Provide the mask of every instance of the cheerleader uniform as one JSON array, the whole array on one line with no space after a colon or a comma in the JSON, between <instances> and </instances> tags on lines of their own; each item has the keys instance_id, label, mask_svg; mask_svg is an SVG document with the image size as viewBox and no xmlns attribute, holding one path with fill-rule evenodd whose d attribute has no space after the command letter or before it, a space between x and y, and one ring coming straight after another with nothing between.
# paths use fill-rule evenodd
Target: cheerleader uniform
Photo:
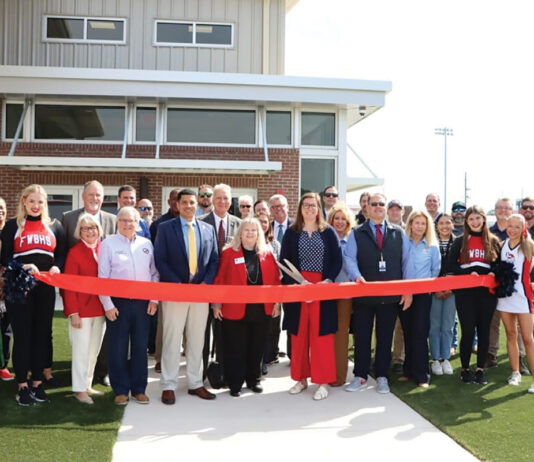
<instances>
[{"instance_id":1,"label":"cheerleader uniform","mask_svg":"<svg viewBox=\"0 0 534 462\"><path fill-rule=\"evenodd\" d=\"M531 265L531 261L526 259L518 244L513 248L511 248L509 239L506 239L501 250L501 260L514 264L514 271L519 274L519 278L515 282L515 290L510 297L498 298L497 306L497 310L503 312L522 314L523 313L534 313L533 300L533 295L531 287L531 280L530 275Z\"/></svg>"},{"instance_id":2,"label":"cheerleader uniform","mask_svg":"<svg viewBox=\"0 0 534 462\"><path fill-rule=\"evenodd\" d=\"M28 382L28 372L31 372L31 381L43 381L43 370L51 358L50 336L55 303L55 291L54 287L38 282L36 286L28 293L25 301L21 303L5 302L12 326L14 336L13 357L13 366L18 384ZM56 219L49 225L45 225L39 217L28 216L24 221L22 227L18 227L15 219L8 221L2 231L1 238L2 243L1 262L2 266L6 266L10 261L15 260L23 265L31 263L36 265L39 271L47 271L53 266L63 267L66 252L64 231L60 223Z\"/></svg>"}]
</instances>

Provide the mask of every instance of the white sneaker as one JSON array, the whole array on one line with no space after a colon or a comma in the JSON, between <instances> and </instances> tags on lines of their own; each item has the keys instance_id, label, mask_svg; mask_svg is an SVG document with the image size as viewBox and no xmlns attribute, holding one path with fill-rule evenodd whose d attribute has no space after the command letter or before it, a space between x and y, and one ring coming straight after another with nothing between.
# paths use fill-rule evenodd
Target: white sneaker
<instances>
[{"instance_id":1,"label":"white sneaker","mask_svg":"<svg viewBox=\"0 0 534 462\"><path fill-rule=\"evenodd\" d=\"M306 382L300 381L299 382L292 386L289 391L289 394L298 394L300 393L308 387L307 380Z\"/></svg>"},{"instance_id":2,"label":"white sneaker","mask_svg":"<svg viewBox=\"0 0 534 462\"><path fill-rule=\"evenodd\" d=\"M385 377L378 377L377 380L377 392L381 394L386 394L390 392L389 384L388 383L388 379Z\"/></svg>"},{"instance_id":3,"label":"white sneaker","mask_svg":"<svg viewBox=\"0 0 534 462\"><path fill-rule=\"evenodd\" d=\"M361 377L355 376L347 386L345 387L345 391L352 392L354 392L363 389L367 384L367 380Z\"/></svg>"},{"instance_id":4,"label":"white sneaker","mask_svg":"<svg viewBox=\"0 0 534 462\"><path fill-rule=\"evenodd\" d=\"M521 372L515 371L514 370L508 380L508 384L510 385L517 386L521 383L522 377L520 373Z\"/></svg>"},{"instance_id":5,"label":"white sneaker","mask_svg":"<svg viewBox=\"0 0 534 462\"><path fill-rule=\"evenodd\" d=\"M529 393L530 393L534 394L534 381L527 391Z\"/></svg>"},{"instance_id":6,"label":"white sneaker","mask_svg":"<svg viewBox=\"0 0 534 462\"><path fill-rule=\"evenodd\" d=\"M443 374L448 375L453 375L453 369L449 361L450 360L444 360L441 364Z\"/></svg>"},{"instance_id":7,"label":"white sneaker","mask_svg":"<svg viewBox=\"0 0 534 462\"><path fill-rule=\"evenodd\" d=\"M314 400L321 400L325 399L328 395L328 390L325 385L320 385L313 397Z\"/></svg>"},{"instance_id":8,"label":"white sneaker","mask_svg":"<svg viewBox=\"0 0 534 462\"><path fill-rule=\"evenodd\" d=\"M431 370L434 375L443 375L444 371L443 371L441 363L440 364L439 360L435 360L432 362L431 369Z\"/></svg>"}]
</instances>

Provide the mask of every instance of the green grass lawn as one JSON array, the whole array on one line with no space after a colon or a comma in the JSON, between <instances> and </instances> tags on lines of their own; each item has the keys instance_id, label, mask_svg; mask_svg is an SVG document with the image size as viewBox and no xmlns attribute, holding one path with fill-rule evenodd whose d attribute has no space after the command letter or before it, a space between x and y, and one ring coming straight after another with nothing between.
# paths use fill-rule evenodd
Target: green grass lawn
<instances>
[{"instance_id":1,"label":"green grass lawn","mask_svg":"<svg viewBox=\"0 0 534 462\"><path fill-rule=\"evenodd\" d=\"M505 334L501 327L499 358L499 366L485 372L490 384L484 386L463 384L460 380L460 361L457 353L453 358L454 376L432 376L429 390L418 389L413 383L397 382L395 373L391 373L391 389L397 396L479 458L490 461L534 461L534 395L525 393L532 382L532 377L524 377L520 387L508 386L507 381L511 371L506 353ZM472 364L475 364L475 355L472 355Z\"/></svg>"},{"instance_id":2,"label":"green grass lawn","mask_svg":"<svg viewBox=\"0 0 534 462\"><path fill-rule=\"evenodd\" d=\"M86 461L98 462L111 460L112 451L117 435L124 409L113 404L110 388L105 396L94 398L95 404L90 406L79 403L72 397L70 368L71 358L70 344L68 338L67 321L61 313L56 313L54 320L54 374L64 387L53 390L47 390L51 402L36 405L32 407L19 407L15 400L16 388L15 382L0 382L0 452L2 460L7 462L26 461ZM105 388L97 386L102 392Z\"/></svg>"}]
</instances>

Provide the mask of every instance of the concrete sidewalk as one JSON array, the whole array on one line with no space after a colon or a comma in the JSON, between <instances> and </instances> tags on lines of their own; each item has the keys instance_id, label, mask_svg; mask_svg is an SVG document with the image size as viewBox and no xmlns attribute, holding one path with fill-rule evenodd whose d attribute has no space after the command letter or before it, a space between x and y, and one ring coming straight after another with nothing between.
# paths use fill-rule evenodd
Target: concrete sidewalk
<instances>
[{"instance_id":1,"label":"concrete sidewalk","mask_svg":"<svg viewBox=\"0 0 534 462\"><path fill-rule=\"evenodd\" d=\"M185 377L181 377L174 407L163 405L160 400L159 375L154 372L152 362L147 392L152 402L148 405L140 405L132 401L128 404L113 453L113 462L128 462L140 460L167 461L232 461L250 458L255 461L297 460L302 457L313 460L356 460L360 461L389 459L396 461L473 461L478 460L392 394L380 395L375 391L375 383L371 378L367 389L354 393L345 392L342 388L330 388L330 396L325 400L316 402L311 398L317 386L312 386L299 395L289 395L287 391L293 383L289 376L288 360L284 360L279 364L271 366L263 384L264 392L256 396L246 389L239 398L230 397L228 390L217 391L217 400L205 401L187 394Z\"/></svg>"}]
</instances>

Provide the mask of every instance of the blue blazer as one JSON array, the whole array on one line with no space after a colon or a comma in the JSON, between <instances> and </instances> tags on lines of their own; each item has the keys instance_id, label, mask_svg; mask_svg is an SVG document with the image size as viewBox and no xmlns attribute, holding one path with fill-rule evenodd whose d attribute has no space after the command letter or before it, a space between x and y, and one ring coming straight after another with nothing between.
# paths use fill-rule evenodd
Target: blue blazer
<instances>
[{"instance_id":1,"label":"blue blazer","mask_svg":"<svg viewBox=\"0 0 534 462\"><path fill-rule=\"evenodd\" d=\"M154 247L155 263L159 273L161 282L190 283L198 284L203 282L212 285L217 272L218 262L217 238L213 227L206 223L196 220L200 233L200 247L197 271L192 280L189 281L190 274L188 257L185 247L181 223L179 217L160 223L158 227Z\"/></svg>"},{"instance_id":2,"label":"blue blazer","mask_svg":"<svg viewBox=\"0 0 534 462\"><path fill-rule=\"evenodd\" d=\"M320 234L324 244L324 249L322 279L329 279L334 282L342 267L342 254L338 236L332 227L328 227ZM320 318L319 335L324 335L334 333L338 330L337 304L337 300L325 300L320 302ZM300 261L298 253L298 245L299 233L295 232L293 227L289 227L284 235L281 248L280 260L283 264L284 259L288 259L300 272ZM297 335L298 331L300 316L301 303L283 303L284 315L283 328L288 330L292 334ZM284 273L282 281L283 284L293 284L297 282Z\"/></svg>"}]
</instances>

